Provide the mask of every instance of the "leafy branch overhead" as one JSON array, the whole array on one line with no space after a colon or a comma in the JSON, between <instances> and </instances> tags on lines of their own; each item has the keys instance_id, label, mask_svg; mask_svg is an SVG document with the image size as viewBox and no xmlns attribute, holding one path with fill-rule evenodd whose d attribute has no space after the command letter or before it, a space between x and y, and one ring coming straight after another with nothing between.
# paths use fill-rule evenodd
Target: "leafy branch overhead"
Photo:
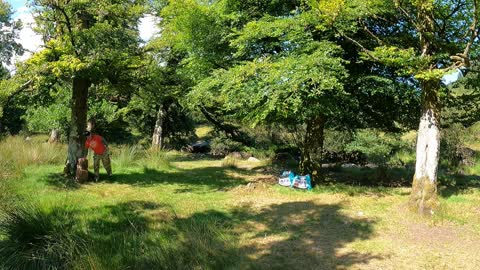
<instances>
[{"instance_id":1,"label":"leafy branch overhead","mask_svg":"<svg viewBox=\"0 0 480 270\"><path fill-rule=\"evenodd\" d=\"M318 16L324 19L336 31L338 35L360 48L364 60L371 60L389 66L396 67L400 76L413 76L422 81L437 80L453 70L470 67L470 54L478 36L478 4L477 0L447 1L418 0L412 1L402 1L398 0L384 1L310 1L313 8L318 12ZM359 35L357 30L363 30L363 34Z\"/></svg>"}]
</instances>

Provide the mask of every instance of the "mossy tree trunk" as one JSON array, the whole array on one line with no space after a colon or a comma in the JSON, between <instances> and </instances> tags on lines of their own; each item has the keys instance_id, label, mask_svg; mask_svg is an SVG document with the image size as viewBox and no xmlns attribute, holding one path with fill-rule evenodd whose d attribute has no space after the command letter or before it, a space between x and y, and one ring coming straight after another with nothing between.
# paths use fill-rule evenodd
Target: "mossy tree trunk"
<instances>
[{"instance_id":1,"label":"mossy tree trunk","mask_svg":"<svg viewBox=\"0 0 480 270\"><path fill-rule=\"evenodd\" d=\"M83 157L86 155L84 130L86 129L87 113L87 106L88 92L90 81L84 78L75 77L73 80L73 86L71 110L71 117L69 137L68 148L68 171L71 175L75 175L76 167L78 158Z\"/></svg>"},{"instance_id":2,"label":"mossy tree trunk","mask_svg":"<svg viewBox=\"0 0 480 270\"><path fill-rule=\"evenodd\" d=\"M437 175L439 159L440 141L440 104L438 95L440 87L440 82L436 81L427 81L422 83L423 97L423 105L417 137L415 174L413 179L412 190L410 198L410 203L413 208L423 214L431 214L434 208L438 205L437 196Z\"/></svg>"},{"instance_id":3,"label":"mossy tree trunk","mask_svg":"<svg viewBox=\"0 0 480 270\"><path fill-rule=\"evenodd\" d=\"M323 157L322 156L324 141L324 131L326 119L325 115L319 115L312 118L307 119L307 124L306 131L304 139L303 146L300 163L300 173L304 175L307 174L311 174L314 181L320 181L324 178L321 170L321 166Z\"/></svg>"}]
</instances>

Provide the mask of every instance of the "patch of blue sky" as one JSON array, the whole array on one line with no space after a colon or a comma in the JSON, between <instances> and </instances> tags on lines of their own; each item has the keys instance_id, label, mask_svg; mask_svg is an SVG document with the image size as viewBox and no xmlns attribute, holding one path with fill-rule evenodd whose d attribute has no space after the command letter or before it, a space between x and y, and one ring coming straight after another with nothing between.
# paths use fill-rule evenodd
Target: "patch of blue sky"
<instances>
[{"instance_id":1,"label":"patch of blue sky","mask_svg":"<svg viewBox=\"0 0 480 270\"><path fill-rule=\"evenodd\" d=\"M7 0L7 1L12 7L14 11L14 13L13 17L16 18L22 11L22 9L25 9L27 4L27 1L23 0Z\"/></svg>"}]
</instances>

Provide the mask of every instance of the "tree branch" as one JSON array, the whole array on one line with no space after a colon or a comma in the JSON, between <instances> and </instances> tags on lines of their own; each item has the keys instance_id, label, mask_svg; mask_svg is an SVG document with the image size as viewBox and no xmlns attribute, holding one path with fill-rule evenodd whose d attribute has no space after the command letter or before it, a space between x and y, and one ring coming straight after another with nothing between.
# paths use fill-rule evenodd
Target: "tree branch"
<instances>
[{"instance_id":1,"label":"tree branch","mask_svg":"<svg viewBox=\"0 0 480 270\"><path fill-rule=\"evenodd\" d=\"M449 57L453 60L455 61L452 65L451 67L457 67L455 68L464 67L469 67L470 65L470 56L469 56L471 48L478 36L478 31L477 27L478 23L478 0L474 0L473 3L473 20L471 26L469 27L470 37L467 43L463 52ZM468 35L468 31L467 34L465 35Z\"/></svg>"},{"instance_id":2,"label":"tree branch","mask_svg":"<svg viewBox=\"0 0 480 270\"><path fill-rule=\"evenodd\" d=\"M380 46L381 44L381 46L385 44L386 43L382 41L379 37L369 30L365 23L363 22L361 22L363 26L365 31L373 38L377 41Z\"/></svg>"},{"instance_id":3,"label":"tree branch","mask_svg":"<svg viewBox=\"0 0 480 270\"><path fill-rule=\"evenodd\" d=\"M416 22L408 12L402 7L402 3L398 0L395 0L395 3L397 7L405 17L405 18L413 24L417 30L420 30L420 26L419 26L418 22Z\"/></svg>"},{"instance_id":4,"label":"tree branch","mask_svg":"<svg viewBox=\"0 0 480 270\"><path fill-rule=\"evenodd\" d=\"M381 62L380 59L373 55L371 50L370 50L365 47L360 43L352 38L349 37L341 32L339 32L339 34L349 41L351 42L358 47L364 52L373 60L379 62Z\"/></svg>"},{"instance_id":5,"label":"tree branch","mask_svg":"<svg viewBox=\"0 0 480 270\"><path fill-rule=\"evenodd\" d=\"M65 19L65 21L69 34L70 41L72 45L74 52L77 57L79 57L79 54L77 50L75 49L76 47L75 39L74 39L72 27L71 23L70 18L66 12L65 9L54 3L49 4L55 9L61 12Z\"/></svg>"},{"instance_id":6,"label":"tree branch","mask_svg":"<svg viewBox=\"0 0 480 270\"><path fill-rule=\"evenodd\" d=\"M15 97L15 96L19 94L23 91L27 89L33 82L33 79L31 79L29 80L21 85L21 86L11 93L8 96L5 102L6 104L10 103L11 99Z\"/></svg>"},{"instance_id":7,"label":"tree branch","mask_svg":"<svg viewBox=\"0 0 480 270\"><path fill-rule=\"evenodd\" d=\"M477 27L478 21L478 14L477 16L478 8L478 4L477 0L474 0L473 3L474 7L473 8L473 21L471 27L470 25L471 36L470 34L470 39L465 48L463 54L466 57L468 57L471 47L473 44L478 35L478 31Z\"/></svg>"}]
</instances>

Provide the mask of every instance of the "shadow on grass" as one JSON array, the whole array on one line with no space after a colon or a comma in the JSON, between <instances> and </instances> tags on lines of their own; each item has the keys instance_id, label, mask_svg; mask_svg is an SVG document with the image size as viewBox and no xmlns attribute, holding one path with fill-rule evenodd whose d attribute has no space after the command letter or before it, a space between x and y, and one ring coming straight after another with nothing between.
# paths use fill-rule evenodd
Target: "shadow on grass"
<instances>
[{"instance_id":1,"label":"shadow on grass","mask_svg":"<svg viewBox=\"0 0 480 270\"><path fill-rule=\"evenodd\" d=\"M178 169L175 171L161 171L145 167L141 173L125 173L115 174L108 178L100 176L101 182L125 184L137 186L151 186L159 184L177 184L184 185L186 189L182 192L196 192L196 189L192 186L206 186L214 190L226 190L248 182L242 178L230 175L229 172L238 172L242 174L248 174L244 170L234 169L230 169L219 167L207 167L185 170L187 169Z\"/></svg>"},{"instance_id":2,"label":"shadow on grass","mask_svg":"<svg viewBox=\"0 0 480 270\"><path fill-rule=\"evenodd\" d=\"M367 263L373 259L383 259L383 255L377 255L352 251L339 253L340 249L357 240L365 240L371 237L375 222L367 219L357 219L349 217L341 213L341 205L337 204L327 205L318 205L311 202L291 202L274 205L262 210L257 214L252 215L250 209L243 209L240 215L245 223L250 222L251 226L246 226L246 231L256 231L255 235L249 239L247 246L243 248L247 256L251 259L250 263L254 268L263 269L333 269Z\"/></svg>"},{"instance_id":3,"label":"shadow on grass","mask_svg":"<svg viewBox=\"0 0 480 270\"><path fill-rule=\"evenodd\" d=\"M256 173L249 170L233 168L213 167L207 167L192 169L177 169L174 171L165 171L144 167L142 172L120 173L115 173L109 177L105 174L101 173L99 183L111 183L126 184L134 186L152 186L160 184L176 184L183 185L186 187L178 192L204 192L193 187L196 186L205 186L212 190L226 190L248 182L241 177L230 175L234 173L247 176ZM80 188L83 185L60 173L51 173L42 177L41 180L59 189L67 189L72 190ZM95 184L95 181L90 181L85 184Z\"/></svg>"},{"instance_id":4,"label":"shadow on grass","mask_svg":"<svg viewBox=\"0 0 480 270\"><path fill-rule=\"evenodd\" d=\"M449 174L439 174L438 179L440 184L439 191L439 195L445 198L449 198L449 197L467 192L470 188L480 188L480 176L474 175Z\"/></svg>"},{"instance_id":5,"label":"shadow on grass","mask_svg":"<svg viewBox=\"0 0 480 270\"><path fill-rule=\"evenodd\" d=\"M86 222L86 240L89 244L89 255L90 267L97 268L105 265L107 269L221 269L235 265L239 257L235 237L227 231L230 225L225 225L232 221L225 213L210 211L183 218L177 216L171 206L148 201L130 201L113 205L91 209L84 214L94 214L95 218Z\"/></svg>"},{"instance_id":6,"label":"shadow on grass","mask_svg":"<svg viewBox=\"0 0 480 270\"><path fill-rule=\"evenodd\" d=\"M46 182L46 183L59 189L67 189L72 190L77 189L81 187L81 184L75 181L70 177L66 177L63 173L51 173L42 177L41 180Z\"/></svg>"},{"instance_id":7,"label":"shadow on grass","mask_svg":"<svg viewBox=\"0 0 480 270\"><path fill-rule=\"evenodd\" d=\"M26 218L24 222L15 223L11 231L16 232L27 226L34 228L39 224L38 220L45 220L40 224L47 224L39 241L34 234L31 239L23 237L18 244L0 252L0 262L9 263L4 259L15 257L13 262L28 265L38 259L45 261L58 260L58 268L95 269L320 269L333 269L367 263L371 260L382 260L386 256L359 251L343 250L350 242L369 239L372 235L375 222L364 218L353 218L342 214L340 204L322 205L311 202L291 202L276 204L260 210L246 206L223 212L211 210L196 213L190 216L178 217L170 205L149 201L136 200L87 209L64 209L61 215L42 215L38 218ZM57 250L42 253L42 258L28 257L17 258L16 253L24 251L24 246L34 240L47 251L52 239L67 239L68 261L57 259L65 253L62 246ZM10 245L12 238L8 235L2 235L0 246ZM51 224L72 224L58 228ZM35 211L31 215L38 216Z\"/></svg>"},{"instance_id":8,"label":"shadow on grass","mask_svg":"<svg viewBox=\"0 0 480 270\"><path fill-rule=\"evenodd\" d=\"M349 168L333 167L325 170L326 180L331 183L340 183L348 185L370 187L395 187L410 186L413 178L414 171L410 168L395 167L383 168L379 167L375 168L363 167L355 167Z\"/></svg>"},{"instance_id":9,"label":"shadow on grass","mask_svg":"<svg viewBox=\"0 0 480 270\"><path fill-rule=\"evenodd\" d=\"M350 195L363 195L370 188L375 188L376 193L390 192L382 187L411 187L414 172L414 168L409 168L395 167L386 169L382 171L377 168L337 168L332 168L325 170L326 179L326 183L320 183L320 187L330 188L336 192L346 193ZM469 175L450 173L444 170L439 170L438 177L438 185L439 195L447 198L453 195L457 195L465 192L472 188L480 188L480 176L476 175ZM332 187L332 184L343 184L343 185Z\"/></svg>"},{"instance_id":10,"label":"shadow on grass","mask_svg":"<svg viewBox=\"0 0 480 270\"><path fill-rule=\"evenodd\" d=\"M373 259L384 259L381 255L358 252L340 252L347 244L357 240L365 240L372 237L374 222L366 219L355 219L341 214L341 205L318 205L311 202L292 202L279 204L257 211L248 206L235 209L229 212L221 212L214 210L196 213L188 217L178 217L169 206L143 201L134 201L93 210L104 214L88 224L88 237L93 244L91 252L97 255L102 264L114 267L137 269L319 269L333 269L367 263Z\"/></svg>"}]
</instances>

